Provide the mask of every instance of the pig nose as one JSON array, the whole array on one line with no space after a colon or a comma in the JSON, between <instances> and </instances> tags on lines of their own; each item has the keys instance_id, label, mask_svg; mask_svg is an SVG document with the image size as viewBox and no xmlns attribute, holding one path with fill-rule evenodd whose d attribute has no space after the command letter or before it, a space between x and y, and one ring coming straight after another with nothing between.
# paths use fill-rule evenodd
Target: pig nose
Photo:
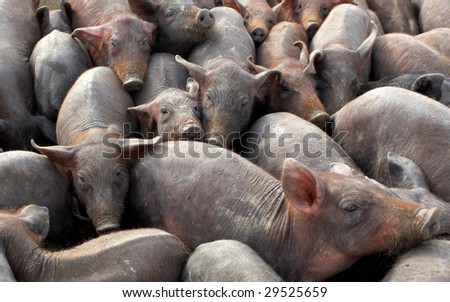
<instances>
[{"instance_id":1,"label":"pig nose","mask_svg":"<svg viewBox=\"0 0 450 302\"><path fill-rule=\"evenodd\" d=\"M115 219L102 219L104 220L100 220L95 226L96 228L96 232L100 235L109 233L120 228L120 223Z\"/></svg>"},{"instance_id":2,"label":"pig nose","mask_svg":"<svg viewBox=\"0 0 450 302\"><path fill-rule=\"evenodd\" d=\"M265 40L266 36L266 35L265 31L261 28L255 28L251 33L252 40L256 43L261 43Z\"/></svg>"},{"instance_id":3,"label":"pig nose","mask_svg":"<svg viewBox=\"0 0 450 302\"><path fill-rule=\"evenodd\" d=\"M202 9L198 12L197 17L197 24L202 27L204 28L208 28L212 27L215 23L215 18L213 13L206 9Z\"/></svg>"},{"instance_id":4,"label":"pig nose","mask_svg":"<svg viewBox=\"0 0 450 302\"><path fill-rule=\"evenodd\" d=\"M204 138L204 142L221 147L224 147L224 139L222 135L218 133L208 133L210 134L206 134Z\"/></svg>"},{"instance_id":5,"label":"pig nose","mask_svg":"<svg viewBox=\"0 0 450 302\"><path fill-rule=\"evenodd\" d=\"M309 40L313 40L312 39L317 31L319 27L319 24L317 22L311 21L307 23L306 32Z\"/></svg>"},{"instance_id":6,"label":"pig nose","mask_svg":"<svg viewBox=\"0 0 450 302\"><path fill-rule=\"evenodd\" d=\"M428 210L427 209L423 209L418 212L416 216L416 218L419 222L422 221L422 224L420 228L420 234L423 240L425 240L435 235L439 232L440 228L440 210L437 208L433 208Z\"/></svg>"},{"instance_id":7,"label":"pig nose","mask_svg":"<svg viewBox=\"0 0 450 302\"><path fill-rule=\"evenodd\" d=\"M203 131L201 128L192 121L186 123L185 124L182 129L181 137L182 139L193 140L200 140L202 139Z\"/></svg>"},{"instance_id":8,"label":"pig nose","mask_svg":"<svg viewBox=\"0 0 450 302\"><path fill-rule=\"evenodd\" d=\"M130 77L125 80L123 84L124 89L128 91L138 91L142 89L144 85L144 83L141 79L134 77Z\"/></svg>"}]
</instances>

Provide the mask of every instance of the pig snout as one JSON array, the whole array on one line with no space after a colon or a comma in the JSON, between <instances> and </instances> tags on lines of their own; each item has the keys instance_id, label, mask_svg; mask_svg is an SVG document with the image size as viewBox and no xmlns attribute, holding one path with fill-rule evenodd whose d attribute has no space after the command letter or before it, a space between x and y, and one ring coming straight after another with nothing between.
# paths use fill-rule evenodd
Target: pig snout
<instances>
[{"instance_id":1,"label":"pig snout","mask_svg":"<svg viewBox=\"0 0 450 302\"><path fill-rule=\"evenodd\" d=\"M131 77L127 77L123 83L123 86L125 90L130 91L138 91L142 89L144 85L144 82L139 78L135 76L129 76Z\"/></svg>"},{"instance_id":2,"label":"pig snout","mask_svg":"<svg viewBox=\"0 0 450 302\"><path fill-rule=\"evenodd\" d=\"M256 43L262 43L266 38L266 32L261 28L257 28L250 32L252 40Z\"/></svg>"},{"instance_id":3,"label":"pig snout","mask_svg":"<svg viewBox=\"0 0 450 302\"><path fill-rule=\"evenodd\" d=\"M310 21L307 23L306 30L307 36L309 40L313 40L312 39L319 28L320 25L316 22L314 21Z\"/></svg>"},{"instance_id":4,"label":"pig snout","mask_svg":"<svg viewBox=\"0 0 450 302\"><path fill-rule=\"evenodd\" d=\"M418 224L419 228L420 235L423 240L425 240L435 235L439 232L440 228L440 210L437 208L433 208L429 209L421 209L416 215L416 220Z\"/></svg>"},{"instance_id":5,"label":"pig snout","mask_svg":"<svg viewBox=\"0 0 450 302\"><path fill-rule=\"evenodd\" d=\"M205 135L204 139L204 143L205 142L209 144L214 145L221 147L224 147L225 145L225 141L223 135L219 134L221 133L214 132L213 133L209 133Z\"/></svg>"},{"instance_id":6,"label":"pig snout","mask_svg":"<svg viewBox=\"0 0 450 302\"><path fill-rule=\"evenodd\" d=\"M213 13L206 9L202 9L198 12L196 20L198 25L201 27L205 28L209 28L213 26L215 23L215 18L213 14Z\"/></svg>"},{"instance_id":7,"label":"pig snout","mask_svg":"<svg viewBox=\"0 0 450 302\"><path fill-rule=\"evenodd\" d=\"M203 131L201 127L193 121L187 121L183 126L181 130L181 137L182 139L193 140L201 140L201 139L203 135Z\"/></svg>"},{"instance_id":8,"label":"pig snout","mask_svg":"<svg viewBox=\"0 0 450 302\"><path fill-rule=\"evenodd\" d=\"M119 229L120 227L120 223L115 219L104 219L96 223L96 231L99 235L106 234Z\"/></svg>"}]
</instances>

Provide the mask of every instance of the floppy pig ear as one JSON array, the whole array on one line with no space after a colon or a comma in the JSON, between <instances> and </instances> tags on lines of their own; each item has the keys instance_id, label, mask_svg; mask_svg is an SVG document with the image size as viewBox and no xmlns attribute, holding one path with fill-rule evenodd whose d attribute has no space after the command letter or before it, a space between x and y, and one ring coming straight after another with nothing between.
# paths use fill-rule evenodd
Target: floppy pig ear
<instances>
[{"instance_id":1,"label":"floppy pig ear","mask_svg":"<svg viewBox=\"0 0 450 302\"><path fill-rule=\"evenodd\" d=\"M66 167L70 165L72 161L73 157L74 157L78 150L78 146L60 146L42 147L38 146L32 139L31 141L31 145L42 154L47 156L50 160L62 166Z\"/></svg>"},{"instance_id":2,"label":"floppy pig ear","mask_svg":"<svg viewBox=\"0 0 450 302\"><path fill-rule=\"evenodd\" d=\"M36 12L36 17L40 27L42 33L45 28L49 25L49 10L47 6L43 6L39 8L38 9Z\"/></svg>"},{"instance_id":3,"label":"floppy pig ear","mask_svg":"<svg viewBox=\"0 0 450 302\"><path fill-rule=\"evenodd\" d=\"M72 36L72 37L77 38L85 45L88 50L92 48L95 49L99 49L102 43L103 39L104 36L107 30L107 27L103 25L99 26L97 26L89 27L79 28L73 31Z\"/></svg>"},{"instance_id":4,"label":"floppy pig ear","mask_svg":"<svg viewBox=\"0 0 450 302\"><path fill-rule=\"evenodd\" d=\"M155 145L161 142L161 137L159 136L152 139L140 139L132 138L128 139L122 138L118 139L114 138L108 140L109 143L119 148L121 152L120 151L120 155L123 159L128 160L136 160L143 157L146 152L151 149ZM108 154L116 157L119 155L115 152L114 154Z\"/></svg>"},{"instance_id":5,"label":"floppy pig ear","mask_svg":"<svg viewBox=\"0 0 450 302\"><path fill-rule=\"evenodd\" d=\"M388 152L387 157L388 165L391 183L394 188L411 189L418 188L422 188L429 189L426 178L419 166L411 160L405 157L400 156L392 152Z\"/></svg>"},{"instance_id":6,"label":"floppy pig ear","mask_svg":"<svg viewBox=\"0 0 450 302\"><path fill-rule=\"evenodd\" d=\"M152 103L148 103L134 107L127 108L129 112L135 112L141 126L145 128L146 129L141 129L141 131L152 132L154 132L153 126L155 121L155 117L152 108Z\"/></svg>"},{"instance_id":7,"label":"floppy pig ear","mask_svg":"<svg viewBox=\"0 0 450 302\"><path fill-rule=\"evenodd\" d=\"M254 74L254 78L256 83L256 90L257 94L256 95L259 100L263 100L265 97L269 92L271 88L273 83L280 82L282 81L282 72L276 69L270 69L265 71L264 71L255 75Z\"/></svg>"},{"instance_id":8,"label":"floppy pig ear","mask_svg":"<svg viewBox=\"0 0 450 302\"><path fill-rule=\"evenodd\" d=\"M317 62L321 62L325 57L325 52L321 50L314 50L310 55L308 64L305 68L303 72L305 75L312 74L317 74L316 68L315 65Z\"/></svg>"},{"instance_id":9,"label":"floppy pig ear","mask_svg":"<svg viewBox=\"0 0 450 302\"><path fill-rule=\"evenodd\" d=\"M33 205L28 205L20 210L19 217L26 225L32 232L40 236L43 241L48 235L50 225L49 220L49 212L46 207Z\"/></svg>"},{"instance_id":10,"label":"floppy pig ear","mask_svg":"<svg viewBox=\"0 0 450 302\"><path fill-rule=\"evenodd\" d=\"M445 79L445 75L438 73L433 73L431 74L427 74L423 75L416 79L416 80L412 85L411 89L416 92L430 97L438 101L442 98L442 84Z\"/></svg>"},{"instance_id":11,"label":"floppy pig ear","mask_svg":"<svg viewBox=\"0 0 450 302\"><path fill-rule=\"evenodd\" d=\"M287 201L296 209L305 213L312 213L319 207L323 199L323 196L325 191L321 182L313 172L305 166L294 159L289 158L284 161L281 182Z\"/></svg>"},{"instance_id":12,"label":"floppy pig ear","mask_svg":"<svg viewBox=\"0 0 450 302\"><path fill-rule=\"evenodd\" d=\"M175 59L177 62L185 67L191 77L195 79L199 84L201 87L206 81L206 76L207 70L202 67L201 66L187 61L180 56L176 54Z\"/></svg>"}]
</instances>

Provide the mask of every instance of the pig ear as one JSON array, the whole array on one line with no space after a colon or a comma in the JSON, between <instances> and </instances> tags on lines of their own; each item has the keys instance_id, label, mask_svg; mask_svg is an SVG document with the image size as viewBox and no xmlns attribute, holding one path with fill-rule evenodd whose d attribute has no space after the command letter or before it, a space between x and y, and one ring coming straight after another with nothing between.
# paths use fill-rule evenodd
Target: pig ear
<instances>
[{"instance_id":1,"label":"pig ear","mask_svg":"<svg viewBox=\"0 0 450 302\"><path fill-rule=\"evenodd\" d=\"M305 42L299 40L293 43L293 46L296 46L300 51L300 57L299 59L301 64L306 67L309 63L309 52L308 47Z\"/></svg>"},{"instance_id":2,"label":"pig ear","mask_svg":"<svg viewBox=\"0 0 450 302\"><path fill-rule=\"evenodd\" d=\"M294 159L289 158L284 161L281 179L281 184L287 200L295 209L305 213L313 213L321 203L324 193L324 188L320 181L312 171L305 166Z\"/></svg>"},{"instance_id":3,"label":"pig ear","mask_svg":"<svg viewBox=\"0 0 450 302\"><path fill-rule=\"evenodd\" d=\"M273 83L280 82L282 81L282 75L281 71L274 69L269 69L271 70L264 71L258 74L253 76L255 80L256 86L256 95L257 99L262 100L263 100L268 93L269 93Z\"/></svg>"},{"instance_id":4,"label":"pig ear","mask_svg":"<svg viewBox=\"0 0 450 302\"><path fill-rule=\"evenodd\" d=\"M26 225L32 232L40 236L42 241L46 238L48 234L50 225L49 220L49 212L46 207L33 205L28 205L20 210L18 216Z\"/></svg>"},{"instance_id":5,"label":"pig ear","mask_svg":"<svg viewBox=\"0 0 450 302\"><path fill-rule=\"evenodd\" d=\"M73 37L77 38L84 43L87 49L91 48L98 49L99 49L102 43L103 37L108 29L104 26L95 26L91 27L79 28L73 31L72 36Z\"/></svg>"},{"instance_id":6,"label":"pig ear","mask_svg":"<svg viewBox=\"0 0 450 302\"><path fill-rule=\"evenodd\" d=\"M131 138L127 139L123 138L117 139L110 139L109 142L119 147L123 159L136 160L143 157L146 152L151 149L155 145L161 142L161 137L159 136L152 139L143 139Z\"/></svg>"},{"instance_id":7,"label":"pig ear","mask_svg":"<svg viewBox=\"0 0 450 302\"><path fill-rule=\"evenodd\" d=\"M36 17L38 22L40 26L41 32L42 33L45 28L49 25L49 10L47 6L41 6L36 12Z\"/></svg>"},{"instance_id":8,"label":"pig ear","mask_svg":"<svg viewBox=\"0 0 450 302\"><path fill-rule=\"evenodd\" d=\"M335 162L329 164L330 172L331 172L339 174L346 176L355 176L353 169L349 166L343 163Z\"/></svg>"},{"instance_id":9,"label":"pig ear","mask_svg":"<svg viewBox=\"0 0 450 302\"><path fill-rule=\"evenodd\" d=\"M248 58L247 56L247 65L249 69L252 74L258 74L265 71L266 71L270 70L260 65L255 64L254 61L253 56L249 56Z\"/></svg>"},{"instance_id":10,"label":"pig ear","mask_svg":"<svg viewBox=\"0 0 450 302\"><path fill-rule=\"evenodd\" d=\"M243 17L246 15L247 11L245 7L246 6L244 6L236 0L223 0L222 2L223 6L225 6L233 9L237 11Z\"/></svg>"},{"instance_id":11,"label":"pig ear","mask_svg":"<svg viewBox=\"0 0 450 302\"><path fill-rule=\"evenodd\" d=\"M412 85L411 89L414 91L432 98L439 101L442 96L442 84L445 79L445 75L438 73L428 74L423 75L416 79L416 80Z\"/></svg>"},{"instance_id":12,"label":"pig ear","mask_svg":"<svg viewBox=\"0 0 450 302\"><path fill-rule=\"evenodd\" d=\"M429 190L426 178L422 171L416 163L409 159L405 157L400 156L392 152L388 152L387 157L388 165L391 183L394 188L410 189L419 188L423 188Z\"/></svg>"},{"instance_id":13,"label":"pig ear","mask_svg":"<svg viewBox=\"0 0 450 302\"><path fill-rule=\"evenodd\" d=\"M371 25L371 31L369 35L356 51L359 54L360 58L364 59L369 58L370 55L375 42L378 35L378 26L372 21L370 21Z\"/></svg>"},{"instance_id":14,"label":"pig ear","mask_svg":"<svg viewBox=\"0 0 450 302\"><path fill-rule=\"evenodd\" d=\"M61 0L60 4L60 8L61 12L64 17L68 22L70 25L72 21L72 17L73 11L71 5L67 0Z\"/></svg>"},{"instance_id":15,"label":"pig ear","mask_svg":"<svg viewBox=\"0 0 450 302\"><path fill-rule=\"evenodd\" d=\"M325 52L321 50L314 50L310 55L309 63L308 64L303 71L303 72L305 75L312 74L314 75L318 73L317 72L315 66L316 63L319 62L323 61L323 60L325 57Z\"/></svg>"},{"instance_id":16,"label":"pig ear","mask_svg":"<svg viewBox=\"0 0 450 302\"><path fill-rule=\"evenodd\" d=\"M73 159L79 148L78 146L57 146L43 147L39 146L31 139L31 145L42 154L47 156L51 160L56 163L62 166L67 167L71 164Z\"/></svg>"},{"instance_id":17,"label":"pig ear","mask_svg":"<svg viewBox=\"0 0 450 302\"><path fill-rule=\"evenodd\" d=\"M283 7L284 1L283 1L279 3L273 7L272 8L273 13L274 11L275 16L279 16L278 15L282 9Z\"/></svg>"},{"instance_id":18,"label":"pig ear","mask_svg":"<svg viewBox=\"0 0 450 302\"><path fill-rule=\"evenodd\" d=\"M176 61L185 67L191 77L195 79L199 84L201 87L206 81L206 76L207 70L202 67L196 64L187 61L180 56L176 54L175 59Z\"/></svg>"},{"instance_id":19,"label":"pig ear","mask_svg":"<svg viewBox=\"0 0 450 302\"><path fill-rule=\"evenodd\" d=\"M195 99L198 99L198 93L200 88L199 84L194 78L190 77L188 77L186 85L186 89L191 97Z\"/></svg>"},{"instance_id":20,"label":"pig ear","mask_svg":"<svg viewBox=\"0 0 450 302\"><path fill-rule=\"evenodd\" d=\"M141 125L145 125L146 129L145 130L147 132L154 132L153 126L155 121L153 111L152 109L151 109L153 101L152 103L148 103L134 107L127 108L129 112L135 112L136 115ZM141 129L142 132L144 129Z\"/></svg>"}]
</instances>

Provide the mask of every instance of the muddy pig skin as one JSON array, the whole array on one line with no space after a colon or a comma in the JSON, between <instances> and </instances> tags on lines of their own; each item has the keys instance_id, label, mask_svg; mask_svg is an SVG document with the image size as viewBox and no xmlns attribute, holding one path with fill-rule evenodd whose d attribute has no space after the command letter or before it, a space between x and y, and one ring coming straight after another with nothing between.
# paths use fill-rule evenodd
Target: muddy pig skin
<instances>
[{"instance_id":1,"label":"muddy pig skin","mask_svg":"<svg viewBox=\"0 0 450 302\"><path fill-rule=\"evenodd\" d=\"M158 227L176 235L192 250L201 244L221 239L233 239L247 244L286 281L314 281L323 280L352 265L356 260L364 255L384 250L398 251L415 245L439 231L439 210L435 208L428 210L385 193L376 186L356 178L349 179L336 173L316 173L291 158L284 162L281 182L233 152L208 144L192 141L176 141L159 144L136 164L132 173L129 199L131 208L140 218L134 222L149 226ZM322 258L332 254L325 265Z\"/></svg>"},{"instance_id":2,"label":"muddy pig skin","mask_svg":"<svg viewBox=\"0 0 450 302\"><path fill-rule=\"evenodd\" d=\"M381 182L389 179L386 158L387 152L392 152L410 159L418 165L425 175L432 193L450 203L450 166L450 155L448 151L450 147L450 108L422 95L401 88L389 87L373 89L347 105L332 117L336 133L343 132L347 133L340 142L341 145L346 152L361 168L366 175Z\"/></svg>"},{"instance_id":3,"label":"muddy pig skin","mask_svg":"<svg viewBox=\"0 0 450 302\"><path fill-rule=\"evenodd\" d=\"M163 231L155 229L140 229L116 232L86 242L73 248L54 252L43 249L41 245L46 236L49 226L49 213L47 208L34 205L29 205L14 212L0 211L0 253L3 248L10 267L17 281L36 282L56 282L123 281L172 282L180 280L182 270L189 254L183 243L176 237Z\"/></svg>"},{"instance_id":4,"label":"muddy pig skin","mask_svg":"<svg viewBox=\"0 0 450 302\"><path fill-rule=\"evenodd\" d=\"M119 228L125 200L129 184L129 170L134 162L146 148L153 145L159 139L151 140L126 138L137 131L137 124L136 117L126 110L133 105L131 97L125 90L113 70L108 67L95 67L82 74L68 93L60 110L57 122L57 146L44 147L34 144L35 148L56 163L64 167L65 171L70 174L74 188L74 194L99 234L106 233Z\"/></svg>"},{"instance_id":5,"label":"muddy pig skin","mask_svg":"<svg viewBox=\"0 0 450 302\"><path fill-rule=\"evenodd\" d=\"M153 46L154 32L157 27L156 23L150 23L143 20L131 12L129 4L127 0L98 0L94 1L88 0L63 0L71 4L66 7L71 13L71 19L73 31L72 36L78 38L85 44L88 51L95 66L109 66L115 71L123 86L128 91L137 91L142 89L144 76L147 69L151 48Z\"/></svg>"}]
</instances>

